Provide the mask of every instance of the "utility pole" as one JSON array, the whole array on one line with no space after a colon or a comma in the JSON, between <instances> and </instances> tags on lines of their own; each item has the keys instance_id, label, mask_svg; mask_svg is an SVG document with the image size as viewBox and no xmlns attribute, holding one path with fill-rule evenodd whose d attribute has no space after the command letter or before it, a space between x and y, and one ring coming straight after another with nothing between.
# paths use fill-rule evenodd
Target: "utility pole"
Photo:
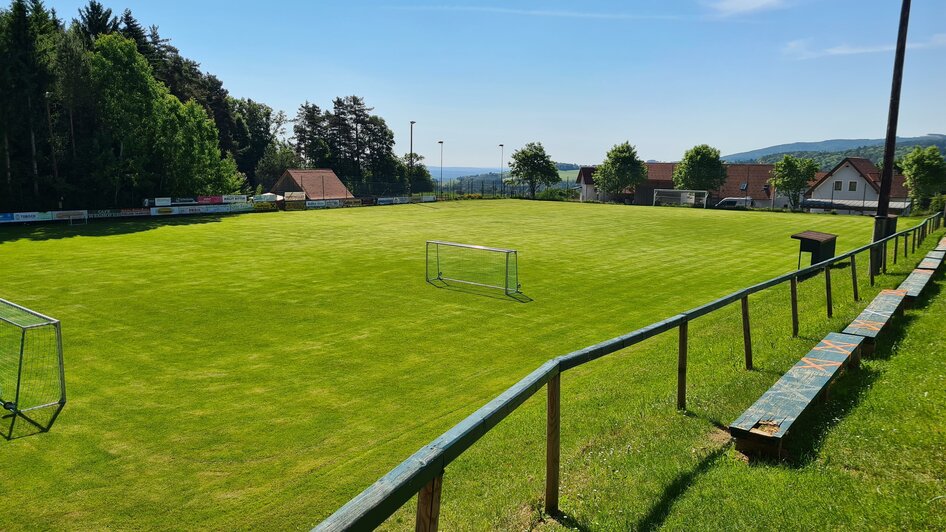
<instances>
[{"instance_id":1,"label":"utility pole","mask_svg":"<svg viewBox=\"0 0 946 532\"><path fill-rule=\"evenodd\" d=\"M888 119L879 199L875 220L873 240L878 241L889 235L895 227L891 223L888 215L890 194L893 174L901 87L911 0L903 0L901 10L888 114ZM883 245L872 250L872 268L875 274L879 272L882 261Z\"/></svg>"},{"instance_id":2,"label":"utility pole","mask_svg":"<svg viewBox=\"0 0 946 532\"><path fill-rule=\"evenodd\" d=\"M439 185L440 193L441 198L443 194L443 147L445 141L441 140L437 142L440 146L440 187Z\"/></svg>"},{"instance_id":3,"label":"utility pole","mask_svg":"<svg viewBox=\"0 0 946 532\"><path fill-rule=\"evenodd\" d=\"M409 162L408 174L407 179L406 188L408 199L411 195L411 180L413 176L414 153L413 150L413 127L416 122L412 120L410 122L410 135Z\"/></svg>"}]
</instances>

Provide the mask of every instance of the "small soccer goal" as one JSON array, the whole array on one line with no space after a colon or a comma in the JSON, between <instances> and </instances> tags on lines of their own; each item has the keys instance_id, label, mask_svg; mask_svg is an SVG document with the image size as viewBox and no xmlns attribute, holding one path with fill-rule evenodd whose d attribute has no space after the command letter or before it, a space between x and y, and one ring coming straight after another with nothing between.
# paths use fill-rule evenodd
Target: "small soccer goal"
<instances>
[{"instance_id":1,"label":"small soccer goal","mask_svg":"<svg viewBox=\"0 0 946 532\"><path fill-rule=\"evenodd\" d=\"M447 284L458 283L502 290L508 295L519 293L521 289L518 277L518 259L516 250L440 241L426 241L426 280L430 283L437 281Z\"/></svg>"},{"instance_id":2,"label":"small soccer goal","mask_svg":"<svg viewBox=\"0 0 946 532\"><path fill-rule=\"evenodd\" d=\"M668 205L678 205L707 207L708 197L708 191L702 190L654 189L653 206Z\"/></svg>"},{"instance_id":3,"label":"small soccer goal","mask_svg":"<svg viewBox=\"0 0 946 532\"><path fill-rule=\"evenodd\" d=\"M48 432L66 403L60 322L0 298L0 434L8 440L41 432Z\"/></svg>"}]
</instances>

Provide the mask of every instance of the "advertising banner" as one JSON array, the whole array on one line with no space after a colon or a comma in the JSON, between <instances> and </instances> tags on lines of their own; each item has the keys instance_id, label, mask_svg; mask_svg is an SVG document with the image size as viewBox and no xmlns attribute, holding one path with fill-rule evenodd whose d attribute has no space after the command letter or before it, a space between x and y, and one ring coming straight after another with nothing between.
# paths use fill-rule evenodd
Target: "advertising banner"
<instances>
[{"instance_id":1,"label":"advertising banner","mask_svg":"<svg viewBox=\"0 0 946 532\"><path fill-rule=\"evenodd\" d=\"M104 210L95 210L89 211L89 218L96 219L110 218L114 218L122 216L122 211L119 209L108 209ZM148 209L141 209L146 211Z\"/></svg>"},{"instance_id":2,"label":"advertising banner","mask_svg":"<svg viewBox=\"0 0 946 532\"><path fill-rule=\"evenodd\" d=\"M158 207L150 209L151 216L161 216L178 214L179 210L179 207Z\"/></svg>"},{"instance_id":3,"label":"advertising banner","mask_svg":"<svg viewBox=\"0 0 946 532\"><path fill-rule=\"evenodd\" d=\"M0 223L9 223L14 221L14 217L13 213L0 213Z\"/></svg>"},{"instance_id":4,"label":"advertising banner","mask_svg":"<svg viewBox=\"0 0 946 532\"><path fill-rule=\"evenodd\" d=\"M435 202L437 201L437 197L435 196L422 196L421 199L422 202Z\"/></svg>"},{"instance_id":5,"label":"advertising banner","mask_svg":"<svg viewBox=\"0 0 946 532\"><path fill-rule=\"evenodd\" d=\"M203 213L230 213L230 206L221 204L219 205L205 205L201 207Z\"/></svg>"},{"instance_id":6,"label":"advertising banner","mask_svg":"<svg viewBox=\"0 0 946 532\"><path fill-rule=\"evenodd\" d=\"M362 201L360 199L356 198L347 198L342 202L345 207L358 207L362 205Z\"/></svg>"},{"instance_id":7,"label":"advertising banner","mask_svg":"<svg viewBox=\"0 0 946 532\"><path fill-rule=\"evenodd\" d=\"M378 198L377 201L377 205L391 205L395 203L396 198Z\"/></svg>"},{"instance_id":8,"label":"advertising banner","mask_svg":"<svg viewBox=\"0 0 946 532\"><path fill-rule=\"evenodd\" d=\"M88 217L88 211L84 210L73 210L71 211L56 211L52 213L54 220L59 220L80 219Z\"/></svg>"},{"instance_id":9,"label":"advertising banner","mask_svg":"<svg viewBox=\"0 0 946 532\"><path fill-rule=\"evenodd\" d=\"M229 204L229 212L248 212L254 210L254 204L246 202L238 202Z\"/></svg>"},{"instance_id":10,"label":"advertising banner","mask_svg":"<svg viewBox=\"0 0 946 532\"><path fill-rule=\"evenodd\" d=\"M138 208L133 208L131 209L121 209L120 214L122 217L143 216L150 216L150 209Z\"/></svg>"},{"instance_id":11,"label":"advertising banner","mask_svg":"<svg viewBox=\"0 0 946 532\"><path fill-rule=\"evenodd\" d=\"M171 198L155 198L154 203L155 207L161 207L170 206L171 204Z\"/></svg>"},{"instance_id":12,"label":"advertising banner","mask_svg":"<svg viewBox=\"0 0 946 532\"><path fill-rule=\"evenodd\" d=\"M289 211L299 211L306 210L306 201L286 201L285 203L284 210Z\"/></svg>"},{"instance_id":13,"label":"advertising banner","mask_svg":"<svg viewBox=\"0 0 946 532\"><path fill-rule=\"evenodd\" d=\"M222 203L247 203L247 195L222 195Z\"/></svg>"},{"instance_id":14,"label":"advertising banner","mask_svg":"<svg viewBox=\"0 0 946 532\"><path fill-rule=\"evenodd\" d=\"M183 197L179 198L174 198L171 204L178 205L188 205L197 204L196 198L192 197Z\"/></svg>"},{"instance_id":15,"label":"advertising banner","mask_svg":"<svg viewBox=\"0 0 946 532\"><path fill-rule=\"evenodd\" d=\"M276 203L263 201L261 202L255 202L253 205L253 210L259 212L277 211L278 209Z\"/></svg>"},{"instance_id":16,"label":"advertising banner","mask_svg":"<svg viewBox=\"0 0 946 532\"><path fill-rule=\"evenodd\" d=\"M176 207L177 211L177 214L199 214L203 213L203 206L182 206Z\"/></svg>"},{"instance_id":17,"label":"advertising banner","mask_svg":"<svg viewBox=\"0 0 946 532\"><path fill-rule=\"evenodd\" d=\"M23 212L21 213L14 213L14 221L21 222L44 221L48 221L52 220L52 213L48 212Z\"/></svg>"},{"instance_id":18,"label":"advertising banner","mask_svg":"<svg viewBox=\"0 0 946 532\"><path fill-rule=\"evenodd\" d=\"M225 201L223 196L197 196L197 203L202 205L221 204Z\"/></svg>"}]
</instances>

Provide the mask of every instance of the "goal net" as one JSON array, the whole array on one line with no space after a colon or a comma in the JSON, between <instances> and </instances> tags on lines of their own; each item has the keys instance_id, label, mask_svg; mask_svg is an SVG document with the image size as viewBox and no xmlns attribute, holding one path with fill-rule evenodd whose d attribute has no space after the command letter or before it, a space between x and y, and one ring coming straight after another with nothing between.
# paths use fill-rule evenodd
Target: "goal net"
<instances>
[{"instance_id":1,"label":"goal net","mask_svg":"<svg viewBox=\"0 0 946 532\"><path fill-rule=\"evenodd\" d=\"M518 277L517 251L513 250L441 241L426 241L426 280L431 283L438 281L448 284L459 283L503 290L507 295L521 292Z\"/></svg>"},{"instance_id":2,"label":"goal net","mask_svg":"<svg viewBox=\"0 0 946 532\"><path fill-rule=\"evenodd\" d=\"M65 394L60 325L58 321L7 301L0 299L0 436L11 439L49 430L65 403Z\"/></svg>"},{"instance_id":3,"label":"goal net","mask_svg":"<svg viewBox=\"0 0 946 532\"><path fill-rule=\"evenodd\" d=\"M657 189L654 190L653 206L664 205L675 205L698 206L706 208L708 200L708 191L702 190Z\"/></svg>"}]
</instances>

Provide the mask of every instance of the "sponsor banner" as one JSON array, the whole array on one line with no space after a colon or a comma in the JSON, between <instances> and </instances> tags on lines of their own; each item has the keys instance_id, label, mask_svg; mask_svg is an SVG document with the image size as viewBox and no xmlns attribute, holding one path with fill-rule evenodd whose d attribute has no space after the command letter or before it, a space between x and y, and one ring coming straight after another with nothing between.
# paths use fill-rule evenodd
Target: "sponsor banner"
<instances>
[{"instance_id":1,"label":"sponsor banner","mask_svg":"<svg viewBox=\"0 0 946 532\"><path fill-rule=\"evenodd\" d=\"M341 200L311 200L305 202L306 207L310 209L335 208L343 206Z\"/></svg>"},{"instance_id":2,"label":"sponsor banner","mask_svg":"<svg viewBox=\"0 0 946 532\"><path fill-rule=\"evenodd\" d=\"M190 197L184 197L180 198L174 198L171 204L178 205L190 205L198 203L196 198Z\"/></svg>"},{"instance_id":3,"label":"sponsor banner","mask_svg":"<svg viewBox=\"0 0 946 532\"><path fill-rule=\"evenodd\" d=\"M361 204L364 206L370 206L377 205L377 199L372 197L364 197L366 198L361 198Z\"/></svg>"},{"instance_id":4,"label":"sponsor banner","mask_svg":"<svg viewBox=\"0 0 946 532\"><path fill-rule=\"evenodd\" d=\"M377 201L377 205L390 205L395 204L395 202L396 198L378 198Z\"/></svg>"},{"instance_id":5,"label":"sponsor banner","mask_svg":"<svg viewBox=\"0 0 946 532\"><path fill-rule=\"evenodd\" d=\"M239 202L235 203L228 204L230 212L248 212L254 210L254 204L246 202Z\"/></svg>"},{"instance_id":6,"label":"sponsor banner","mask_svg":"<svg viewBox=\"0 0 946 532\"><path fill-rule=\"evenodd\" d=\"M80 218L88 218L88 211L84 210L73 210L71 211L57 211L53 213L53 220L66 220Z\"/></svg>"},{"instance_id":7,"label":"sponsor banner","mask_svg":"<svg viewBox=\"0 0 946 532\"><path fill-rule=\"evenodd\" d=\"M203 213L203 206L181 206L176 208L176 214L199 214Z\"/></svg>"},{"instance_id":8,"label":"sponsor banner","mask_svg":"<svg viewBox=\"0 0 946 532\"><path fill-rule=\"evenodd\" d=\"M120 216L124 217L141 216L148 216L151 214L150 209L140 208L134 208L130 209L120 209Z\"/></svg>"},{"instance_id":9,"label":"sponsor banner","mask_svg":"<svg viewBox=\"0 0 946 532\"><path fill-rule=\"evenodd\" d=\"M110 218L114 218L123 216L122 210L118 209L109 209L105 210L95 210L89 211L89 218L95 219ZM140 209L149 213L151 212L147 209Z\"/></svg>"},{"instance_id":10,"label":"sponsor banner","mask_svg":"<svg viewBox=\"0 0 946 532\"><path fill-rule=\"evenodd\" d=\"M409 197L395 197L394 199L394 203L397 204L407 204L411 203L411 198Z\"/></svg>"},{"instance_id":11,"label":"sponsor banner","mask_svg":"<svg viewBox=\"0 0 946 532\"><path fill-rule=\"evenodd\" d=\"M152 216L159 216L179 214L179 207L158 207L149 209Z\"/></svg>"},{"instance_id":12,"label":"sponsor banner","mask_svg":"<svg viewBox=\"0 0 946 532\"><path fill-rule=\"evenodd\" d=\"M171 204L171 198L155 198L154 201L154 206L159 207L163 207L170 206Z\"/></svg>"},{"instance_id":13,"label":"sponsor banner","mask_svg":"<svg viewBox=\"0 0 946 532\"><path fill-rule=\"evenodd\" d=\"M307 205L307 201L286 201L284 209L287 211L301 211L306 209Z\"/></svg>"},{"instance_id":14,"label":"sponsor banner","mask_svg":"<svg viewBox=\"0 0 946 532\"><path fill-rule=\"evenodd\" d=\"M0 213L0 223L9 223L14 221L14 217L13 213Z\"/></svg>"},{"instance_id":15,"label":"sponsor banner","mask_svg":"<svg viewBox=\"0 0 946 532\"><path fill-rule=\"evenodd\" d=\"M277 211L278 209L277 205L273 202L261 201L263 202L255 202L253 205L253 210L259 212L273 211Z\"/></svg>"},{"instance_id":16,"label":"sponsor banner","mask_svg":"<svg viewBox=\"0 0 946 532\"><path fill-rule=\"evenodd\" d=\"M203 213L229 213L231 208L227 205L219 204L221 205L205 205L201 207Z\"/></svg>"},{"instance_id":17,"label":"sponsor banner","mask_svg":"<svg viewBox=\"0 0 946 532\"><path fill-rule=\"evenodd\" d=\"M360 206L362 205L362 201L360 199L354 198L346 198L343 202L345 207L353 207Z\"/></svg>"},{"instance_id":18,"label":"sponsor banner","mask_svg":"<svg viewBox=\"0 0 946 532\"><path fill-rule=\"evenodd\" d=\"M151 207L155 206L155 200L153 199L144 199L143 202L143 207Z\"/></svg>"},{"instance_id":19,"label":"sponsor banner","mask_svg":"<svg viewBox=\"0 0 946 532\"><path fill-rule=\"evenodd\" d=\"M247 195L223 195L221 197L223 203L247 203Z\"/></svg>"},{"instance_id":20,"label":"sponsor banner","mask_svg":"<svg viewBox=\"0 0 946 532\"><path fill-rule=\"evenodd\" d=\"M305 192L285 192L283 196L285 201L305 201L306 197Z\"/></svg>"},{"instance_id":21,"label":"sponsor banner","mask_svg":"<svg viewBox=\"0 0 946 532\"><path fill-rule=\"evenodd\" d=\"M255 195L251 198L255 202L273 202L277 201L277 195L272 193L264 193L266 194Z\"/></svg>"},{"instance_id":22,"label":"sponsor banner","mask_svg":"<svg viewBox=\"0 0 946 532\"><path fill-rule=\"evenodd\" d=\"M202 205L221 204L225 201L223 196L197 196L197 203Z\"/></svg>"},{"instance_id":23,"label":"sponsor banner","mask_svg":"<svg viewBox=\"0 0 946 532\"><path fill-rule=\"evenodd\" d=\"M422 196L421 198L421 202L436 202L437 200L436 196Z\"/></svg>"},{"instance_id":24,"label":"sponsor banner","mask_svg":"<svg viewBox=\"0 0 946 532\"><path fill-rule=\"evenodd\" d=\"M21 222L44 221L48 221L52 220L52 212L22 212L20 213L13 213L14 221Z\"/></svg>"}]
</instances>

